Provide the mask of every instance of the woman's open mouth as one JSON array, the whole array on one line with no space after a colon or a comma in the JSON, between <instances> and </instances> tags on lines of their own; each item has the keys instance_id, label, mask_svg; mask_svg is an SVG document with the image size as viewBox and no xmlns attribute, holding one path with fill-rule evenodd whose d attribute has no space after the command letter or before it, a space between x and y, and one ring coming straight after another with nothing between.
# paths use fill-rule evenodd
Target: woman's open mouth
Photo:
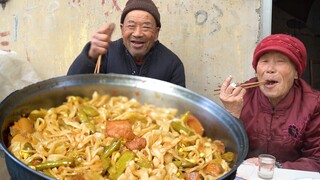
<instances>
[{"instance_id":1,"label":"woman's open mouth","mask_svg":"<svg viewBox=\"0 0 320 180\"><path fill-rule=\"evenodd\" d=\"M279 82L275 80L266 80L266 82L265 86L269 88L271 88L277 85Z\"/></svg>"}]
</instances>

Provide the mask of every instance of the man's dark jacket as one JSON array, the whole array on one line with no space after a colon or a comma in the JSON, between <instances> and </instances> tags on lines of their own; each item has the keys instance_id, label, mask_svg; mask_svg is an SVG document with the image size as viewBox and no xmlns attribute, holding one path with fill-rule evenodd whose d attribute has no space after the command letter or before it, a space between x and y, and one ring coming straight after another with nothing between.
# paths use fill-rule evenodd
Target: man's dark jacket
<instances>
[{"instance_id":1,"label":"man's dark jacket","mask_svg":"<svg viewBox=\"0 0 320 180\"><path fill-rule=\"evenodd\" d=\"M126 48L123 43L123 38L112 42L109 47L106 55L102 56L102 60L100 69L100 73L112 73L142 76L161 80L179 85L185 87L185 76L184 67L182 62L179 57L166 47L158 41L154 45L146 56L142 65L139 70L133 58L129 52ZM68 71L67 75L93 73L96 65L88 56L88 52L92 43L88 42L81 53L75 60L70 67Z\"/></svg>"}]
</instances>

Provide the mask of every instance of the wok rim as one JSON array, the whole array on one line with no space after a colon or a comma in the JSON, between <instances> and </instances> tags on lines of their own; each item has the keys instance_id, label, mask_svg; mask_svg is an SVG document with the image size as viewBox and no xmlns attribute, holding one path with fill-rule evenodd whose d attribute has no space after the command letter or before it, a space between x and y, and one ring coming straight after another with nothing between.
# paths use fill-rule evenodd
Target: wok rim
<instances>
[{"instance_id":1,"label":"wok rim","mask_svg":"<svg viewBox=\"0 0 320 180\"><path fill-rule=\"evenodd\" d=\"M34 83L15 91L8 95L5 99L0 102L0 127L1 132L0 151L3 151L5 158L8 158L24 168L24 169L33 173L45 179L54 179L46 175L31 168L27 165L22 162L12 154L8 149L3 140L3 136L4 128L2 127L4 122L1 112L3 108L8 102L12 97L19 96L22 92L31 90L34 88L43 90L50 89L53 87L58 88L62 88L67 84L60 83L68 80L79 79L75 81L81 81L80 79L92 78L93 77L107 80L111 78L121 79L140 82L140 84L138 83L129 87L133 87L140 88L167 94L175 93L171 90L173 89L182 92L186 95L191 95L198 99L199 99L206 103L211 107L215 107L222 111L228 118L234 119L233 124L241 131L237 133L241 134L243 142L239 143L239 147L237 157L237 162L234 167L232 167L230 171L222 176L221 179L223 179L229 176L235 172L247 155L249 147L248 144L248 138L243 126L241 122L224 109L223 107L207 97L199 94L191 90L174 84L159 80L146 77L118 74L78 74L80 75L60 76L56 77ZM151 85L160 84L170 90L165 93L156 88L158 86L150 86ZM124 85L117 82L110 82L104 81L100 83L105 83L109 85Z\"/></svg>"}]
</instances>

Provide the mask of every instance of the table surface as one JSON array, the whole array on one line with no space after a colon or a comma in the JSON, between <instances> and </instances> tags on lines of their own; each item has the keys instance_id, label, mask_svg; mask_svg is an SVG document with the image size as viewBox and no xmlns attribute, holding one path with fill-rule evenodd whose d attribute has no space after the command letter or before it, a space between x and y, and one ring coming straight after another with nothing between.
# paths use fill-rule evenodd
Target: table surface
<instances>
[{"instance_id":1,"label":"table surface","mask_svg":"<svg viewBox=\"0 0 320 180\"><path fill-rule=\"evenodd\" d=\"M275 168L273 180L320 180L320 173L318 172L304 171L287 169L283 169ZM250 164L242 164L238 167L237 172L237 176L236 180L261 180L263 179L258 177L258 166L257 166Z\"/></svg>"},{"instance_id":2,"label":"table surface","mask_svg":"<svg viewBox=\"0 0 320 180\"><path fill-rule=\"evenodd\" d=\"M274 176L272 180L320 180L320 174L319 172L301 171L297 170L281 169L276 168L274 174ZM238 167L237 172L237 178L234 180L262 180L262 179L258 177L258 167L253 165L247 164L242 164ZM10 180L10 177L7 170L4 158L0 158L0 168L1 180Z\"/></svg>"}]
</instances>

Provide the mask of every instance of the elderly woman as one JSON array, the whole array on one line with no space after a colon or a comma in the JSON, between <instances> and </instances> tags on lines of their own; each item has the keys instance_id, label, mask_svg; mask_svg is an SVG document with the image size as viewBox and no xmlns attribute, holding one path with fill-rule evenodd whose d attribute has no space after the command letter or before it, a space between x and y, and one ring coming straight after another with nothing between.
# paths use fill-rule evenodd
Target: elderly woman
<instances>
[{"instance_id":1,"label":"elderly woman","mask_svg":"<svg viewBox=\"0 0 320 180\"><path fill-rule=\"evenodd\" d=\"M234 116L242 121L249 139L249 144L248 161L257 163L257 155L267 153L276 157L278 166L289 169L294 169L320 172L320 92L311 88L301 77L306 67L307 54L305 47L301 41L291 36L283 34L274 34L263 39L257 46L254 52L252 66L256 72L256 76L247 82L253 82L260 81L267 82L257 88L246 89L239 86L235 87L230 85L232 78L231 76L226 79L222 85L219 97L226 109Z\"/></svg>"}]
</instances>

